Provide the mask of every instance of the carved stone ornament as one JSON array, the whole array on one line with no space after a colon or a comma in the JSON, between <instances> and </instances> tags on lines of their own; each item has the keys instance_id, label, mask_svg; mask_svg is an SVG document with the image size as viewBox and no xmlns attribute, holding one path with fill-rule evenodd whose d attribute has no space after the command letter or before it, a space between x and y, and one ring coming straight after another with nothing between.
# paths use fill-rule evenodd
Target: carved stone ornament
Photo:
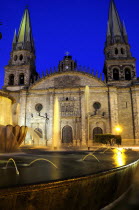
<instances>
[{"instance_id":1,"label":"carved stone ornament","mask_svg":"<svg viewBox=\"0 0 139 210\"><path fill-rule=\"evenodd\" d=\"M69 75L60 77L54 79L54 83L55 87L72 87L75 86L73 87L78 86L80 85L80 78L77 76L70 76Z\"/></svg>"}]
</instances>

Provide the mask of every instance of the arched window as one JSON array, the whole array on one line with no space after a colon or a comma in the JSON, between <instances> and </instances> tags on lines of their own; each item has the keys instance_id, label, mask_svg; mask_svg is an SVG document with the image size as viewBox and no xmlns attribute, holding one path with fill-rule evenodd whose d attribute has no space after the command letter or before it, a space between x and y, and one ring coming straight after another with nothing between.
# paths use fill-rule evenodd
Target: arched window
<instances>
[{"instance_id":1,"label":"arched window","mask_svg":"<svg viewBox=\"0 0 139 210\"><path fill-rule=\"evenodd\" d=\"M16 61L18 57L16 54L14 57L14 61Z\"/></svg>"},{"instance_id":2,"label":"arched window","mask_svg":"<svg viewBox=\"0 0 139 210\"><path fill-rule=\"evenodd\" d=\"M23 85L24 83L24 74L23 73L19 75L19 85Z\"/></svg>"},{"instance_id":3,"label":"arched window","mask_svg":"<svg viewBox=\"0 0 139 210\"><path fill-rule=\"evenodd\" d=\"M125 52L123 48L121 48L121 54L125 54Z\"/></svg>"},{"instance_id":4,"label":"arched window","mask_svg":"<svg viewBox=\"0 0 139 210\"><path fill-rule=\"evenodd\" d=\"M22 53L19 57L20 61L24 60L23 59L23 57Z\"/></svg>"},{"instance_id":5,"label":"arched window","mask_svg":"<svg viewBox=\"0 0 139 210\"><path fill-rule=\"evenodd\" d=\"M36 131L34 132L38 134L37 135L41 138L43 138L43 133L41 129L39 128L37 128L33 131Z\"/></svg>"},{"instance_id":6,"label":"arched window","mask_svg":"<svg viewBox=\"0 0 139 210\"><path fill-rule=\"evenodd\" d=\"M115 53L117 56L118 53L118 49L116 47L115 49Z\"/></svg>"},{"instance_id":7,"label":"arched window","mask_svg":"<svg viewBox=\"0 0 139 210\"><path fill-rule=\"evenodd\" d=\"M95 127L93 130L93 136L92 134L94 140L95 135L98 134L103 134L103 130L99 127Z\"/></svg>"},{"instance_id":8,"label":"arched window","mask_svg":"<svg viewBox=\"0 0 139 210\"><path fill-rule=\"evenodd\" d=\"M115 80L119 80L119 70L117 69L113 69L113 79Z\"/></svg>"},{"instance_id":9,"label":"arched window","mask_svg":"<svg viewBox=\"0 0 139 210\"><path fill-rule=\"evenodd\" d=\"M125 70L125 80L131 80L131 70L127 68Z\"/></svg>"},{"instance_id":10,"label":"arched window","mask_svg":"<svg viewBox=\"0 0 139 210\"><path fill-rule=\"evenodd\" d=\"M10 75L9 76L9 85L14 85L14 75L12 74Z\"/></svg>"},{"instance_id":11,"label":"arched window","mask_svg":"<svg viewBox=\"0 0 139 210\"><path fill-rule=\"evenodd\" d=\"M62 143L72 143L73 139L72 128L71 127L67 125L68 126L64 126L62 130Z\"/></svg>"}]
</instances>

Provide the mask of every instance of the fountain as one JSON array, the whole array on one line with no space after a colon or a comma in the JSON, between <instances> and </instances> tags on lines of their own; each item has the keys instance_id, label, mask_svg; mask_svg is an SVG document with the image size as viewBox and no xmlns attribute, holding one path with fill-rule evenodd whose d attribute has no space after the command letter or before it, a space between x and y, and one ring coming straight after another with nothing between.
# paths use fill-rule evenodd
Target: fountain
<instances>
[{"instance_id":1,"label":"fountain","mask_svg":"<svg viewBox=\"0 0 139 210\"><path fill-rule=\"evenodd\" d=\"M6 126L0 126L0 152L13 152L17 150L17 149L21 144L24 140L27 132L27 127L25 126L21 126L21 127L17 125L16 126L8 125Z\"/></svg>"},{"instance_id":2,"label":"fountain","mask_svg":"<svg viewBox=\"0 0 139 210\"><path fill-rule=\"evenodd\" d=\"M133 175L135 172L139 156L137 152L123 150L119 148L111 149L113 148L102 148L104 149L103 153L97 150L101 148L94 149L94 152L82 151L75 152L71 151L69 152L47 151L22 148L23 153L9 154L4 154L0 156L0 209L13 209L13 205L15 209L27 209L36 209L40 210L47 206L47 210L56 209L65 209L70 210L75 208L80 209L100 209L116 199L126 191L131 184ZM0 108L1 119L0 132L0 152L12 152L16 150L25 138L28 128L25 126L12 125L12 118L11 111L13 99L1 93ZM53 138L53 147L54 149L58 148L60 140L60 115L58 98L55 96L54 107ZM89 92L89 87L85 87L86 109L86 114L89 114L89 106L88 102ZM9 114L3 112L4 107L6 106ZM33 129L28 129L31 134ZM8 168L10 161L12 164ZM105 188L105 193L101 190ZM89 128L89 120L88 122L88 130ZM4 167L5 162L6 162L6 166ZM93 157L91 159L87 157Z\"/></svg>"},{"instance_id":3,"label":"fountain","mask_svg":"<svg viewBox=\"0 0 139 210\"><path fill-rule=\"evenodd\" d=\"M19 125L13 126L12 117L12 104L15 102L13 98L6 94L5 92L1 91L0 92L0 152L13 152L17 150L17 149L24 140L27 132L27 128L26 126L22 126L20 127ZM5 112L3 111L6 110Z\"/></svg>"}]
</instances>

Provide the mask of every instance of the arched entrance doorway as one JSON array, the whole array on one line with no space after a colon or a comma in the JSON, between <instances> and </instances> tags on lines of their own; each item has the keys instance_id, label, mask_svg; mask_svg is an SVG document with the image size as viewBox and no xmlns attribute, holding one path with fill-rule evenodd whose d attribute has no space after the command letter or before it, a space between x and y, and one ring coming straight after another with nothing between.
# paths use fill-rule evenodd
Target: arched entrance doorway
<instances>
[{"instance_id":1,"label":"arched entrance doorway","mask_svg":"<svg viewBox=\"0 0 139 210\"><path fill-rule=\"evenodd\" d=\"M99 127L95 127L93 130L93 136L92 134L94 140L95 135L98 134L103 134L103 130Z\"/></svg>"},{"instance_id":2,"label":"arched entrance doorway","mask_svg":"<svg viewBox=\"0 0 139 210\"><path fill-rule=\"evenodd\" d=\"M72 143L73 140L72 129L71 127L67 125L68 126L64 126L62 130L62 143Z\"/></svg>"}]
</instances>

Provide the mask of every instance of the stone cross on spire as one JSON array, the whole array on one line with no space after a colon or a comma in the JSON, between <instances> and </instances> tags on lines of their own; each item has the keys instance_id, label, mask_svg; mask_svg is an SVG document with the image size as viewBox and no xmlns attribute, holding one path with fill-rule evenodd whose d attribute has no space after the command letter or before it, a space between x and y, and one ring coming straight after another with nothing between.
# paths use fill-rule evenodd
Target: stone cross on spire
<instances>
[{"instance_id":1,"label":"stone cross on spire","mask_svg":"<svg viewBox=\"0 0 139 210\"><path fill-rule=\"evenodd\" d=\"M66 51L68 52L65 52L65 55L68 56L70 55L70 52Z\"/></svg>"}]
</instances>

